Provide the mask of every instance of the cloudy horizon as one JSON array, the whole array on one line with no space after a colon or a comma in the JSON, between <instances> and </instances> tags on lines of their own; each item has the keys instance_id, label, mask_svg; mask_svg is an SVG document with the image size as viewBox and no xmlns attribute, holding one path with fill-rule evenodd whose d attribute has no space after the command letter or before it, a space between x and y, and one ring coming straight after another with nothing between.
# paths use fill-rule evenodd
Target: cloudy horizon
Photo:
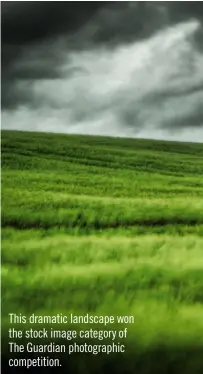
<instances>
[{"instance_id":1,"label":"cloudy horizon","mask_svg":"<svg viewBox=\"0 0 203 374\"><path fill-rule=\"evenodd\" d=\"M2 129L76 134L105 135L120 137L130 137L199 142L203 139L203 5L198 2L138 2L85 2L86 6L81 2L2 2Z\"/></svg>"}]
</instances>

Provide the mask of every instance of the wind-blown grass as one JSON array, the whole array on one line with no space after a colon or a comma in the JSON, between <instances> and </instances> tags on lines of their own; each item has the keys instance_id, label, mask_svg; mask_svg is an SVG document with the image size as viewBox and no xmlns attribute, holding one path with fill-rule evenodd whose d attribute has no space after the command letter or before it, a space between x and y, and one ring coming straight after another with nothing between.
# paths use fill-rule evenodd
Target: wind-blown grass
<instances>
[{"instance_id":1,"label":"wind-blown grass","mask_svg":"<svg viewBox=\"0 0 203 374\"><path fill-rule=\"evenodd\" d=\"M80 314L135 315L135 324L128 325L127 352L124 356L80 357L79 361L73 358L64 361L65 369L76 373L101 373L105 372L151 374L157 373L194 374L203 372L203 359L200 353L203 348L203 208L203 145L199 144L83 136L71 136L3 131L2 136L2 303L3 339L7 341L8 320L7 314L11 312L44 314L67 313L71 311Z\"/></svg>"}]
</instances>

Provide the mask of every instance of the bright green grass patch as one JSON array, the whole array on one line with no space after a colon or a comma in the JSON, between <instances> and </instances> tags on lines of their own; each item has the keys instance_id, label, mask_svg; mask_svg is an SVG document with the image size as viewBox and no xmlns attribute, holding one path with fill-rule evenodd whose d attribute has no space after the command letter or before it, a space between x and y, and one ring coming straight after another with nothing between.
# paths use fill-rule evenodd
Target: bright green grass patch
<instances>
[{"instance_id":1,"label":"bright green grass patch","mask_svg":"<svg viewBox=\"0 0 203 374\"><path fill-rule=\"evenodd\" d=\"M47 236L43 238L35 237L30 234L26 237L23 233L19 233L14 243L8 238L3 239L2 265L33 266L39 266L43 267L53 264L82 265L118 262L123 264L134 261L134 264L143 263L147 263L155 266L160 265L176 266L180 269L191 267L201 268L203 264L203 237L189 236L184 237L164 235L146 235L135 238L121 236L99 237L95 235L74 237L60 234Z\"/></svg>"},{"instance_id":2,"label":"bright green grass patch","mask_svg":"<svg viewBox=\"0 0 203 374\"><path fill-rule=\"evenodd\" d=\"M117 139L104 137L44 134L2 131L2 307L3 335L5 342L8 328L8 313L43 314L67 313L72 312L83 315L87 312L106 315L133 315L136 323L128 325L127 352L124 356L89 358L85 356L65 362L68 366L63 370L81 374L127 373L152 374L200 374L203 370L202 350L203 346L203 193L203 145L199 144L130 139Z\"/></svg>"}]
</instances>

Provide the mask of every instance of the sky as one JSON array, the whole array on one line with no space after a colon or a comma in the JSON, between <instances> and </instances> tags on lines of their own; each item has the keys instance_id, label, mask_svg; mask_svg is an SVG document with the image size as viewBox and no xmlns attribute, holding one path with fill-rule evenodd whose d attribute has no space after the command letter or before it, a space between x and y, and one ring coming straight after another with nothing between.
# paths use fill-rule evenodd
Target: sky
<instances>
[{"instance_id":1,"label":"sky","mask_svg":"<svg viewBox=\"0 0 203 374\"><path fill-rule=\"evenodd\" d=\"M106 135L120 137L131 137L199 142L203 141L203 2L127 1L116 2L101 1L89 2L53 1L39 2L1 1L2 40L1 101L1 129L63 133Z\"/></svg>"}]
</instances>

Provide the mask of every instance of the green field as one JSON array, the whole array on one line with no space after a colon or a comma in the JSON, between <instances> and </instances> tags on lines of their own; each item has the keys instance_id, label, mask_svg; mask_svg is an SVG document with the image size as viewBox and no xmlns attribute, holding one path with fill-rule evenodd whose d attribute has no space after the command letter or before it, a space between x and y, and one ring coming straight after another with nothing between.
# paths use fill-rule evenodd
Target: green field
<instances>
[{"instance_id":1,"label":"green field","mask_svg":"<svg viewBox=\"0 0 203 374\"><path fill-rule=\"evenodd\" d=\"M64 370L76 374L101 374L105 372L133 374L198 374L203 372L203 144L185 143L89 136L64 135L11 131L2 131L2 327L2 335L5 340L8 328L8 313L43 314L67 313L71 311L82 315L86 313L109 315L133 315L136 323L128 325L127 354L103 356L96 357L80 355L80 359L70 358Z\"/></svg>"}]
</instances>

